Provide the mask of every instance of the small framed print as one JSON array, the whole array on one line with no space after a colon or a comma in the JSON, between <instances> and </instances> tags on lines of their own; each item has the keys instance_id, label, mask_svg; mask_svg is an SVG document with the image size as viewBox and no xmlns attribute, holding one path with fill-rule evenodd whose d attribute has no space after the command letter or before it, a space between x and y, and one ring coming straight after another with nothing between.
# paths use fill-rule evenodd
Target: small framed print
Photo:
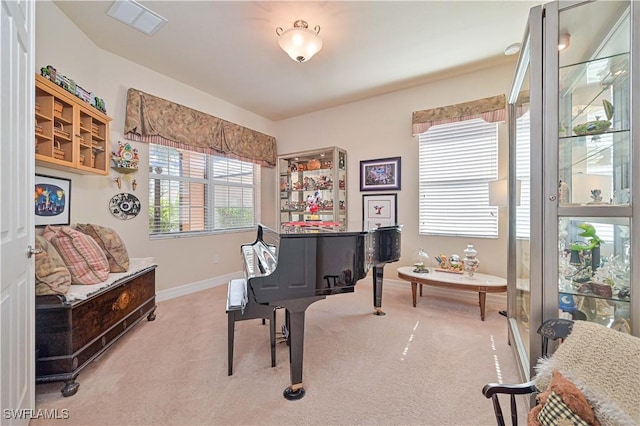
<instances>
[{"instance_id":1,"label":"small framed print","mask_svg":"<svg viewBox=\"0 0 640 426\"><path fill-rule=\"evenodd\" d=\"M365 229L375 229L384 226L392 226L396 224L397 216L397 194L374 194L370 195L363 195L363 222Z\"/></svg>"},{"instance_id":2,"label":"small framed print","mask_svg":"<svg viewBox=\"0 0 640 426\"><path fill-rule=\"evenodd\" d=\"M70 200L71 180L69 179L37 174L35 176L34 200L35 216L35 226L56 225L70 225Z\"/></svg>"},{"instance_id":3,"label":"small framed print","mask_svg":"<svg viewBox=\"0 0 640 426\"><path fill-rule=\"evenodd\" d=\"M360 161L360 191L366 191L395 190L401 190L401 157L394 157L381 159Z\"/></svg>"}]
</instances>

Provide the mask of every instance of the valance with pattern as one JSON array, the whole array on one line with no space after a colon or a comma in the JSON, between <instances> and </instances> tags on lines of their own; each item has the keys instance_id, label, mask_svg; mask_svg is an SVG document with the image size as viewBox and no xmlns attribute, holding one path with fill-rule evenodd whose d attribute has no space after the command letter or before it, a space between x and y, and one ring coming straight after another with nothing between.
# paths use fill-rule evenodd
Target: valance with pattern
<instances>
[{"instance_id":1,"label":"valance with pattern","mask_svg":"<svg viewBox=\"0 0 640 426\"><path fill-rule=\"evenodd\" d=\"M126 139L156 144L243 160L269 167L275 167L277 155L276 141L274 137L264 134L164 99L130 88L127 93L126 116L124 134Z\"/></svg>"},{"instance_id":2,"label":"valance with pattern","mask_svg":"<svg viewBox=\"0 0 640 426\"><path fill-rule=\"evenodd\" d=\"M505 121L506 117L506 98L504 94L459 104L412 112L412 128L414 136L418 134L426 132L431 126L477 118L481 118L488 122L494 122Z\"/></svg>"}]
</instances>

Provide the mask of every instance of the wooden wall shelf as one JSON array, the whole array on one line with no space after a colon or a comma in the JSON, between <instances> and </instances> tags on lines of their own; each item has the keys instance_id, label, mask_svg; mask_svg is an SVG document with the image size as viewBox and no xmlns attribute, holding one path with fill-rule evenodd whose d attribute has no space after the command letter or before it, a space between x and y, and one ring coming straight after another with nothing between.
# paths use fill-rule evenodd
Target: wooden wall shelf
<instances>
[{"instance_id":1,"label":"wooden wall shelf","mask_svg":"<svg viewBox=\"0 0 640 426\"><path fill-rule=\"evenodd\" d=\"M107 146L109 139L109 124L112 119L85 102L41 75L36 75L35 106L35 159L37 165L82 174L93 174L108 175L109 163L109 151Z\"/></svg>"}]
</instances>

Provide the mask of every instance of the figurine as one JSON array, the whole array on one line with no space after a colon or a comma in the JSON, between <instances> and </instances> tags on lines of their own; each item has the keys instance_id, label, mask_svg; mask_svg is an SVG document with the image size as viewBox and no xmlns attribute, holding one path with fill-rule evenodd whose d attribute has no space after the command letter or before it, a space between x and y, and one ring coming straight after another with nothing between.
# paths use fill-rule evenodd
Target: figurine
<instances>
[{"instance_id":1,"label":"figurine","mask_svg":"<svg viewBox=\"0 0 640 426\"><path fill-rule=\"evenodd\" d=\"M306 201L307 205L306 210L312 214L315 215L319 209L319 207L320 195L318 191L315 191L313 195L308 196Z\"/></svg>"},{"instance_id":2,"label":"figurine","mask_svg":"<svg viewBox=\"0 0 640 426\"><path fill-rule=\"evenodd\" d=\"M601 203L602 201L602 193L601 189L592 189L591 192L591 198L593 199L593 203Z\"/></svg>"}]
</instances>

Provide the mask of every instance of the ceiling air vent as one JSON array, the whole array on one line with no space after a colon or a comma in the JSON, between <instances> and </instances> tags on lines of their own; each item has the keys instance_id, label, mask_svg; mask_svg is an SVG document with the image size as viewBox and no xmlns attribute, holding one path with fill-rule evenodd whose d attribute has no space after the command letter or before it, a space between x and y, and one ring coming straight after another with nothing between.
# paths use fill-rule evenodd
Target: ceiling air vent
<instances>
[{"instance_id":1,"label":"ceiling air vent","mask_svg":"<svg viewBox=\"0 0 640 426\"><path fill-rule=\"evenodd\" d=\"M110 16L150 36L152 36L161 27L167 22L167 19L161 16L133 0L118 0L113 3L107 13Z\"/></svg>"}]
</instances>

